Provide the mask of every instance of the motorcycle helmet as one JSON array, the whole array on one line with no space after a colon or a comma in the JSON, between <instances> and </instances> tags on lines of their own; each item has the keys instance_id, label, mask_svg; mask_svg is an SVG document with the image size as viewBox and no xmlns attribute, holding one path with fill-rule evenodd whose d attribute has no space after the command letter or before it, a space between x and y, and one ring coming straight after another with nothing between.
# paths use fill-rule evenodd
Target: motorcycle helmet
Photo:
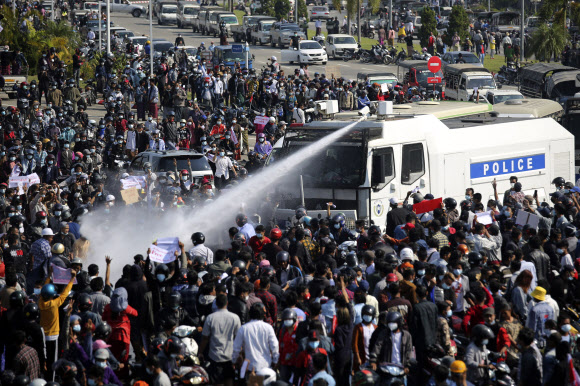
<instances>
[{"instance_id":1,"label":"motorcycle helmet","mask_svg":"<svg viewBox=\"0 0 580 386\"><path fill-rule=\"evenodd\" d=\"M27 320L34 321L38 320L40 313L39 306L35 303L27 303L23 310L24 316Z\"/></svg>"},{"instance_id":2,"label":"motorcycle helmet","mask_svg":"<svg viewBox=\"0 0 580 386\"><path fill-rule=\"evenodd\" d=\"M381 235L382 232L381 231L380 227L376 225L371 225L373 226L370 226L367 232L368 235L371 236L375 234Z\"/></svg>"},{"instance_id":3,"label":"motorcycle helmet","mask_svg":"<svg viewBox=\"0 0 580 386\"><path fill-rule=\"evenodd\" d=\"M465 255L469 253L469 251L468 247L464 244L459 244L456 249L456 250L460 252L464 255Z\"/></svg>"},{"instance_id":4,"label":"motorcycle helmet","mask_svg":"<svg viewBox=\"0 0 580 386\"><path fill-rule=\"evenodd\" d=\"M305 208L304 207L300 207L296 209L295 214L295 215L298 220L307 215L307 212Z\"/></svg>"},{"instance_id":5,"label":"motorcycle helmet","mask_svg":"<svg viewBox=\"0 0 580 386\"><path fill-rule=\"evenodd\" d=\"M557 188L561 187L565 185L565 179L561 177L557 177L553 179L552 184L554 184Z\"/></svg>"},{"instance_id":6,"label":"motorcycle helmet","mask_svg":"<svg viewBox=\"0 0 580 386\"><path fill-rule=\"evenodd\" d=\"M173 309L178 309L181 303L182 297L180 293L176 291L173 291L169 296L167 303L167 306Z\"/></svg>"},{"instance_id":7,"label":"motorcycle helmet","mask_svg":"<svg viewBox=\"0 0 580 386\"><path fill-rule=\"evenodd\" d=\"M236 224L240 227L243 227L247 222L248 220L246 215L242 213L239 213L236 217L235 222L236 220Z\"/></svg>"},{"instance_id":8,"label":"motorcycle helmet","mask_svg":"<svg viewBox=\"0 0 580 386\"><path fill-rule=\"evenodd\" d=\"M9 300L10 308L13 309L19 309L23 308L26 300L26 296L24 292L22 291L15 291L9 296Z\"/></svg>"},{"instance_id":9,"label":"motorcycle helmet","mask_svg":"<svg viewBox=\"0 0 580 386\"><path fill-rule=\"evenodd\" d=\"M396 255L391 253L385 255L385 262L393 268L393 269L399 265L399 261Z\"/></svg>"},{"instance_id":10,"label":"motorcycle helmet","mask_svg":"<svg viewBox=\"0 0 580 386\"><path fill-rule=\"evenodd\" d=\"M369 315L374 317L376 310L374 306L366 304L366 305L363 306L361 311L361 315Z\"/></svg>"},{"instance_id":11,"label":"motorcycle helmet","mask_svg":"<svg viewBox=\"0 0 580 386\"><path fill-rule=\"evenodd\" d=\"M233 241L238 241L244 244L246 244L246 237L244 233L238 232L234 237Z\"/></svg>"},{"instance_id":12,"label":"motorcycle helmet","mask_svg":"<svg viewBox=\"0 0 580 386\"><path fill-rule=\"evenodd\" d=\"M333 216L331 221L333 225L334 228L337 229L344 227L345 223L345 219L344 215L340 214L336 214L338 215ZM339 225L338 227L335 225Z\"/></svg>"},{"instance_id":13,"label":"motorcycle helmet","mask_svg":"<svg viewBox=\"0 0 580 386\"><path fill-rule=\"evenodd\" d=\"M169 269L166 264L159 264L155 269L155 273L157 280L161 283L165 281L168 277L169 273Z\"/></svg>"},{"instance_id":14,"label":"motorcycle helmet","mask_svg":"<svg viewBox=\"0 0 580 386\"><path fill-rule=\"evenodd\" d=\"M273 228L270 232L269 238L273 241L280 240L282 237L282 231L278 228Z\"/></svg>"},{"instance_id":15,"label":"motorcycle helmet","mask_svg":"<svg viewBox=\"0 0 580 386\"><path fill-rule=\"evenodd\" d=\"M104 321L96 327L95 332L95 340L99 340L107 341L109 337L112 332L112 329L110 325L105 321Z\"/></svg>"},{"instance_id":16,"label":"motorcycle helmet","mask_svg":"<svg viewBox=\"0 0 580 386\"><path fill-rule=\"evenodd\" d=\"M165 341L164 346L164 352L169 355L177 355L181 353L181 346L182 348L181 342L182 344L181 339L175 336L171 336Z\"/></svg>"},{"instance_id":17,"label":"motorcycle helmet","mask_svg":"<svg viewBox=\"0 0 580 386\"><path fill-rule=\"evenodd\" d=\"M15 381L11 384L14 386L28 386L30 383L31 382L29 377L26 375L19 375L13 380Z\"/></svg>"},{"instance_id":18,"label":"motorcycle helmet","mask_svg":"<svg viewBox=\"0 0 580 386\"><path fill-rule=\"evenodd\" d=\"M65 249L64 245L60 243L57 243L53 245L51 251L53 254L57 254L59 255L64 253Z\"/></svg>"},{"instance_id":19,"label":"motorcycle helmet","mask_svg":"<svg viewBox=\"0 0 580 386\"><path fill-rule=\"evenodd\" d=\"M232 265L232 267L240 268L238 269L243 272L244 271L246 270L246 263L244 261L240 260L236 260Z\"/></svg>"},{"instance_id":20,"label":"motorcycle helmet","mask_svg":"<svg viewBox=\"0 0 580 386\"><path fill-rule=\"evenodd\" d=\"M402 315L398 312L395 312L391 311L387 313L386 320L388 327L393 331L402 327L403 321Z\"/></svg>"},{"instance_id":21,"label":"motorcycle helmet","mask_svg":"<svg viewBox=\"0 0 580 386\"><path fill-rule=\"evenodd\" d=\"M446 209L446 210L450 211L456 208L457 206L457 202L454 198L448 197L449 198L445 198L443 202Z\"/></svg>"},{"instance_id":22,"label":"motorcycle helmet","mask_svg":"<svg viewBox=\"0 0 580 386\"><path fill-rule=\"evenodd\" d=\"M205 241L205 236L203 233L199 232L196 232L192 234L191 239L193 244L196 245L203 244Z\"/></svg>"},{"instance_id":23,"label":"motorcycle helmet","mask_svg":"<svg viewBox=\"0 0 580 386\"><path fill-rule=\"evenodd\" d=\"M484 340L485 339L489 340L490 339L494 339L494 334L491 329L487 326L483 324L477 324L477 325L473 327L471 332L473 339L480 341Z\"/></svg>"},{"instance_id":24,"label":"motorcycle helmet","mask_svg":"<svg viewBox=\"0 0 580 386\"><path fill-rule=\"evenodd\" d=\"M41 297L46 300L50 300L54 298L57 294L56 287L51 283L44 285L41 290Z\"/></svg>"},{"instance_id":25,"label":"motorcycle helmet","mask_svg":"<svg viewBox=\"0 0 580 386\"><path fill-rule=\"evenodd\" d=\"M277 253L276 258L277 263L280 264L283 262L289 262L289 253L285 251L281 251Z\"/></svg>"},{"instance_id":26,"label":"motorcycle helmet","mask_svg":"<svg viewBox=\"0 0 580 386\"><path fill-rule=\"evenodd\" d=\"M149 352L154 355L157 355L163 348L165 344L165 339L157 337L156 336L151 342L149 346Z\"/></svg>"},{"instance_id":27,"label":"motorcycle helmet","mask_svg":"<svg viewBox=\"0 0 580 386\"><path fill-rule=\"evenodd\" d=\"M184 384L195 385L205 385L209 384L209 376L205 369L199 365L193 365L190 371L181 378L181 380Z\"/></svg>"},{"instance_id":28,"label":"motorcycle helmet","mask_svg":"<svg viewBox=\"0 0 580 386\"><path fill-rule=\"evenodd\" d=\"M350 268L354 268L358 266L358 261L356 253L357 252L351 251L346 255L346 265Z\"/></svg>"},{"instance_id":29,"label":"motorcycle helmet","mask_svg":"<svg viewBox=\"0 0 580 386\"><path fill-rule=\"evenodd\" d=\"M295 310L291 308L288 308L284 310L281 316L282 321L291 320L295 323L297 319L297 314Z\"/></svg>"},{"instance_id":30,"label":"motorcycle helmet","mask_svg":"<svg viewBox=\"0 0 580 386\"><path fill-rule=\"evenodd\" d=\"M474 267L479 266L483 259L482 255L480 253L476 252L469 252L467 255L467 256L470 266Z\"/></svg>"},{"instance_id":31,"label":"motorcycle helmet","mask_svg":"<svg viewBox=\"0 0 580 386\"><path fill-rule=\"evenodd\" d=\"M450 371L453 373L460 374L465 373L467 370L467 368L464 362L459 360L457 360L453 362L450 367Z\"/></svg>"},{"instance_id":32,"label":"motorcycle helmet","mask_svg":"<svg viewBox=\"0 0 580 386\"><path fill-rule=\"evenodd\" d=\"M380 379L379 375L375 372L369 369L364 369L359 371L353 376L352 381L352 386L372 386L377 385Z\"/></svg>"},{"instance_id":33,"label":"motorcycle helmet","mask_svg":"<svg viewBox=\"0 0 580 386\"><path fill-rule=\"evenodd\" d=\"M93 302L89 295L87 293L83 293L79 295L77 299L79 311L83 312L91 310L93 306Z\"/></svg>"}]
</instances>

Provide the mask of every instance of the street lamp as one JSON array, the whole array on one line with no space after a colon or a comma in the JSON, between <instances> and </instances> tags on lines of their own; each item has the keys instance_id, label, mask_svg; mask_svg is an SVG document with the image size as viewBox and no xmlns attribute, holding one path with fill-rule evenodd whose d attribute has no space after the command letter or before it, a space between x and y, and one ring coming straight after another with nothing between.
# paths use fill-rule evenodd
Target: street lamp
<instances>
[{"instance_id":1,"label":"street lamp","mask_svg":"<svg viewBox=\"0 0 580 386\"><path fill-rule=\"evenodd\" d=\"M106 14L107 18L106 23L107 23L106 27L107 37L107 55L109 56L111 53L111 47L110 42L111 44L110 27L110 0L107 0L106 7Z\"/></svg>"},{"instance_id":2,"label":"street lamp","mask_svg":"<svg viewBox=\"0 0 580 386\"><path fill-rule=\"evenodd\" d=\"M150 51L150 77L154 76L153 75L153 51L154 53L153 47L154 49L153 37L152 30L153 32L152 24L153 26L152 20L153 4L153 0L149 0L149 31Z\"/></svg>"}]
</instances>

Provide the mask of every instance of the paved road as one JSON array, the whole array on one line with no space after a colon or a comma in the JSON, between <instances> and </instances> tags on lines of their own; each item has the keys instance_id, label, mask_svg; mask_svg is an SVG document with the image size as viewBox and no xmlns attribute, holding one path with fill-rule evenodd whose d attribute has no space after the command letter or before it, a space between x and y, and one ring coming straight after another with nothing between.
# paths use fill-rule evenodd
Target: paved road
<instances>
[{"instance_id":1,"label":"paved road","mask_svg":"<svg viewBox=\"0 0 580 386\"><path fill-rule=\"evenodd\" d=\"M202 36L198 33L193 33L190 28L186 29L180 29L175 25L170 25L158 26L155 17L153 20L153 38L164 38L172 43L180 32L184 38L186 45L199 46L202 41L208 46L213 41L219 45L219 39L207 36ZM345 62L341 60L330 60L327 65L338 67L341 76L355 80L358 72L397 72L397 66L390 66L370 64L363 64L358 61L353 61ZM118 13L113 13L112 18L116 26L122 26L132 31L137 35L149 35L149 22L147 17L133 18L132 16ZM275 56L280 60L281 54L280 48L272 48L269 46L251 46L250 53L255 55L254 67L258 69L267 64L268 60L271 56ZM319 65L308 66L311 74L315 72L326 73L325 66ZM282 63L282 68L286 67L286 74L293 74L293 69L297 66L286 63ZM332 17L336 16L340 18L338 11L331 11ZM310 28L314 30L314 24L312 21ZM325 27L323 21L323 31Z\"/></svg>"}]
</instances>

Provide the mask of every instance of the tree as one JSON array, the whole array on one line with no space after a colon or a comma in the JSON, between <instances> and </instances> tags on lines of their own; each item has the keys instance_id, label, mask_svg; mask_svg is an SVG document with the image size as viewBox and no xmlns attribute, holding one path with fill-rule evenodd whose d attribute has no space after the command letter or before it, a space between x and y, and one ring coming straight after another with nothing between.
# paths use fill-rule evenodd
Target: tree
<instances>
[{"instance_id":1,"label":"tree","mask_svg":"<svg viewBox=\"0 0 580 386\"><path fill-rule=\"evenodd\" d=\"M437 24L435 15L435 11L428 7L424 7L421 11L421 21L422 25L419 31L418 36L422 47L427 47L429 38L432 32L436 37L437 33Z\"/></svg>"},{"instance_id":2,"label":"tree","mask_svg":"<svg viewBox=\"0 0 580 386\"><path fill-rule=\"evenodd\" d=\"M298 15L299 19L301 17L307 18L305 19L308 20L308 11L307 6L305 0L298 0Z\"/></svg>"},{"instance_id":3,"label":"tree","mask_svg":"<svg viewBox=\"0 0 580 386\"><path fill-rule=\"evenodd\" d=\"M547 60L548 62L553 58L558 58L564 49L569 37L567 30L560 24L554 24L550 27L545 23L539 26L532 36L531 49L526 52L529 56L533 53L538 60Z\"/></svg>"},{"instance_id":4,"label":"tree","mask_svg":"<svg viewBox=\"0 0 580 386\"><path fill-rule=\"evenodd\" d=\"M275 0L273 1L274 5L274 15L278 20L287 19L292 9L292 7L289 0Z\"/></svg>"},{"instance_id":5,"label":"tree","mask_svg":"<svg viewBox=\"0 0 580 386\"><path fill-rule=\"evenodd\" d=\"M452 37L456 31L460 37L462 41L468 36L469 23L469 19L467 14L463 6L457 5L453 7L451 13L449 17L449 25L447 30L446 39L445 43L450 47L452 43Z\"/></svg>"}]
</instances>

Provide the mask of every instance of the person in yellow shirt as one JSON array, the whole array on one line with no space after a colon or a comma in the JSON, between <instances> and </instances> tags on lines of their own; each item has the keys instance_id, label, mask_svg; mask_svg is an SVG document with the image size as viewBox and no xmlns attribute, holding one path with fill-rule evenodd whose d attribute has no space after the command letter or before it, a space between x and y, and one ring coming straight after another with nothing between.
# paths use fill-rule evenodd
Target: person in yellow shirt
<instances>
[{"instance_id":1,"label":"person in yellow shirt","mask_svg":"<svg viewBox=\"0 0 580 386\"><path fill-rule=\"evenodd\" d=\"M58 339L60 331L60 327L59 308L66 300L72 288L77 272L75 269L71 269L71 279L63 291L58 295L55 285L49 282L52 271L48 274L47 282L42 288L38 302L38 306L40 311L40 324L43 329L45 334L46 350L46 369L45 379L54 381L54 373L52 370L52 364L57 360L58 344Z\"/></svg>"},{"instance_id":2,"label":"person in yellow shirt","mask_svg":"<svg viewBox=\"0 0 580 386\"><path fill-rule=\"evenodd\" d=\"M399 43L403 42L405 37L406 37L406 33L405 29L404 24L401 24L401 25L398 30L398 41Z\"/></svg>"}]
</instances>

